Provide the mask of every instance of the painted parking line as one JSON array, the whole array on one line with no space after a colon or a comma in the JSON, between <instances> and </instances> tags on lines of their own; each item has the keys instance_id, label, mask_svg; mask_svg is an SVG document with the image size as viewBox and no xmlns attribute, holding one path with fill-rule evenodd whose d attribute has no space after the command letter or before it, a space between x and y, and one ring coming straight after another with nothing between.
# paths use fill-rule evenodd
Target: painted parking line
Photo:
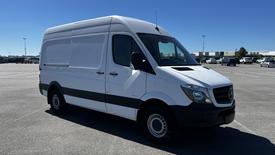
<instances>
[{"instance_id":1,"label":"painted parking line","mask_svg":"<svg viewBox=\"0 0 275 155\"><path fill-rule=\"evenodd\" d=\"M255 135L259 135L258 134L244 125L238 121L236 120L234 120L235 123L240 126L244 129L248 131L250 133Z\"/></svg>"},{"instance_id":2,"label":"painted parking line","mask_svg":"<svg viewBox=\"0 0 275 155\"><path fill-rule=\"evenodd\" d=\"M10 124L10 123L18 121L30 116L39 112L43 110L45 108L40 108L36 110L31 112L31 113L26 114L21 116L21 117L14 119L9 120L3 123L2 125L5 124Z\"/></svg>"}]
</instances>

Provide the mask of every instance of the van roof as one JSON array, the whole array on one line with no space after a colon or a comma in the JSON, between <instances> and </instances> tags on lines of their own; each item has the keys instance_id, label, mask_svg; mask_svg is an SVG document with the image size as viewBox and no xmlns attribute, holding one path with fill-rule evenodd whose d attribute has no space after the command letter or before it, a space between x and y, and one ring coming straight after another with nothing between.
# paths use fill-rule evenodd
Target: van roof
<instances>
[{"instance_id":1,"label":"van roof","mask_svg":"<svg viewBox=\"0 0 275 155\"><path fill-rule=\"evenodd\" d=\"M156 29L156 25L152 23L137 19L128 17L113 15L112 16L108 16L91 19L79 21L58 26L49 28L46 30L45 34L50 34L75 30L78 29L82 29L90 27L94 27L98 26L109 25L111 21L113 25L114 24L121 24L125 27L124 28L123 30L127 31L131 31L135 33L148 33L164 35L170 36L170 34L165 30L162 27L158 26L159 30L158 32Z\"/></svg>"}]
</instances>

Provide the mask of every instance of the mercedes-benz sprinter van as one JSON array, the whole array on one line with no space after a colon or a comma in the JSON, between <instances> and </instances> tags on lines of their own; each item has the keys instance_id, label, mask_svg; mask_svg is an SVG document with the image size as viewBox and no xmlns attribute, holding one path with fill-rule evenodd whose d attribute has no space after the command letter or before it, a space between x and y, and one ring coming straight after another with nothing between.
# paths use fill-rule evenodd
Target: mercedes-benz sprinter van
<instances>
[{"instance_id":1,"label":"mercedes-benz sprinter van","mask_svg":"<svg viewBox=\"0 0 275 155\"><path fill-rule=\"evenodd\" d=\"M234 120L235 110L235 103L232 82L227 78L216 72L197 63L186 49L172 36L164 29L151 23L136 19L118 16L109 16L99 18L71 23L47 29L44 35L40 63L40 81L39 86L41 94L46 96L53 112L57 114L61 114L65 111L68 104L86 108L126 118L137 122L143 129L146 137L156 142L161 142L166 141L174 130L183 127L206 127L217 126L229 123Z\"/></svg>"}]
</instances>

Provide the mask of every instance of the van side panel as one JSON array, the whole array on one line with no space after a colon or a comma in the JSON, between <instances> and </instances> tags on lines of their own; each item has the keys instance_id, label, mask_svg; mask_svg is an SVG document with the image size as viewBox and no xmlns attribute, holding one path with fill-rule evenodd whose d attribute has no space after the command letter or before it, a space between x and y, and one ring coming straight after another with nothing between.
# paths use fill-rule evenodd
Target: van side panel
<instances>
[{"instance_id":1,"label":"van side panel","mask_svg":"<svg viewBox=\"0 0 275 155\"><path fill-rule=\"evenodd\" d=\"M82 98L88 96L93 96L93 93L99 93L105 95L105 74L98 74L98 72L105 73L105 65L106 49L107 33L102 33L100 34L93 34L82 36L76 36L72 37L72 53L68 68L66 70L66 75L63 85L65 87L75 89L71 93L66 95L65 98L68 103L79 106L99 111L106 112L105 104L104 99L100 99ZM83 90L89 92L86 96L82 96L81 93L83 94Z\"/></svg>"},{"instance_id":2,"label":"van side panel","mask_svg":"<svg viewBox=\"0 0 275 155\"><path fill-rule=\"evenodd\" d=\"M104 56L105 50L104 52L105 41L107 37L107 33L103 34L88 35L84 36L80 36L72 37L72 54L70 60L70 67L73 68L77 67L84 68L82 67L93 69L100 69L101 66L105 64L103 54Z\"/></svg>"},{"instance_id":3,"label":"van side panel","mask_svg":"<svg viewBox=\"0 0 275 155\"><path fill-rule=\"evenodd\" d=\"M55 81L59 83L60 85L63 83L64 75L65 71L69 65L69 63L71 56L72 52L71 47L71 41L70 37L66 38L46 40L44 40L42 47L41 57L40 64L40 70L41 68L40 75L40 83L45 85L49 85L51 82ZM47 95L47 94L44 89L43 91L43 95Z\"/></svg>"},{"instance_id":4,"label":"van side panel","mask_svg":"<svg viewBox=\"0 0 275 155\"><path fill-rule=\"evenodd\" d=\"M109 25L101 25L97 27L86 27L82 29L72 30L69 37L67 32L57 32L53 34L47 34L44 38L44 43L42 47L40 68L41 67L40 77L41 77L40 81L42 84L49 85L53 81L55 81L61 85L66 102L70 104L103 112L106 112L105 101L105 72L106 56L108 33L108 29ZM97 98L94 97L94 93L98 93L102 95ZM42 94L47 95L44 89ZM86 91L85 95L83 95L83 91Z\"/></svg>"},{"instance_id":5,"label":"van side panel","mask_svg":"<svg viewBox=\"0 0 275 155\"><path fill-rule=\"evenodd\" d=\"M46 66L56 64L62 65L60 64L66 65L64 64L68 65L70 60L72 50L71 49L71 39L69 38L62 38L64 39L53 40L47 41L43 46L42 60L42 65Z\"/></svg>"}]
</instances>

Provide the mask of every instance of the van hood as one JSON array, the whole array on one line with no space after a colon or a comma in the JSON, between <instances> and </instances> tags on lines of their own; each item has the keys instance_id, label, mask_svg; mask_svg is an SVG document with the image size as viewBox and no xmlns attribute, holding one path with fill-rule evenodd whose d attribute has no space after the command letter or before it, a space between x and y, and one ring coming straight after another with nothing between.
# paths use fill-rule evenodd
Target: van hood
<instances>
[{"instance_id":1,"label":"van hood","mask_svg":"<svg viewBox=\"0 0 275 155\"><path fill-rule=\"evenodd\" d=\"M168 72L173 75L176 75L178 78L179 79L185 83L189 84L200 85L210 88L220 87L225 86L233 84L232 83L229 79L217 72L213 70L206 67L200 66L171 66L167 67L160 67L167 72Z\"/></svg>"}]
</instances>

